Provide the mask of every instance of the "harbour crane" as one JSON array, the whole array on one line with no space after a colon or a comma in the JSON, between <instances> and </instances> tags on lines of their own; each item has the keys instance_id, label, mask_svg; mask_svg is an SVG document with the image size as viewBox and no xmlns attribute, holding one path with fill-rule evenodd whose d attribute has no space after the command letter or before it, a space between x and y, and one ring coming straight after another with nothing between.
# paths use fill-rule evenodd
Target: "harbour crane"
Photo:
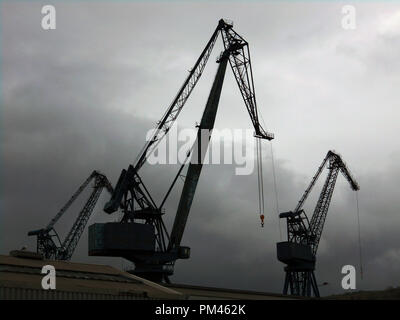
<instances>
[{"instance_id":1,"label":"harbour crane","mask_svg":"<svg viewBox=\"0 0 400 320\"><path fill-rule=\"evenodd\" d=\"M70 260L76 247L101 193L104 188L111 194L113 193L113 188L106 176L94 170L90 175L49 223L45 228L28 232L28 236L37 236L37 252L42 255L44 259L65 260ZM72 227L62 243L54 227L57 222L66 212L83 191L90 185L91 181L94 181L93 190L87 200L80 212Z\"/></svg>"},{"instance_id":2,"label":"harbour crane","mask_svg":"<svg viewBox=\"0 0 400 320\"><path fill-rule=\"evenodd\" d=\"M187 259L190 255L190 247L181 246L181 242L192 203L202 168L203 161L209 142L210 137L202 140L201 130L213 130L226 68L229 62L255 130L255 137L259 139L273 140L274 136L263 128L259 122L250 56L249 45L240 35L233 30L233 24L228 21L221 19L207 44L200 55L173 101L157 125L153 136L147 142L137 158L135 164L122 171L110 200L104 207L104 211L109 214L121 210L123 215L121 221L116 223L94 224L89 227L89 255L96 256L112 256L123 257L135 264L134 273L145 278L159 282L164 281L169 282L169 276L173 274L175 261L179 259ZM217 60L218 68L198 129L196 142L188 154L187 159L191 156L171 233L169 233L163 221L164 204L177 180L180 176L185 164L183 163L173 181L160 205L156 204L139 174L141 168L150 154L154 151L160 141L168 132L177 118L194 88L200 78L219 35L223 38L224 50Z\"/></svg>"},{"instance_id":3,"label":"harbour crane","mask_svg":"<svg viewBox=\"0 0 400 320\"><path fill-rule=\"evenodd\" d=\"M285 271L285 280L283 294L288 294L302 296L314 296L319 297L319 291L314 272L316 263L316 255L335 185L339 173L340 171L349 183L352 190L357 191L360 189L358 184L351 174L340 155L332 151L329 151L318 169L311 182L293 211L285 212L279 215L280 218L286 218L287 224L287 231L288 241L277 243L277 254L278 260L286 264ZM307 198L323 170L327 166L329 171L310 221L302 208Z\"/></svg>"}]
</instances>

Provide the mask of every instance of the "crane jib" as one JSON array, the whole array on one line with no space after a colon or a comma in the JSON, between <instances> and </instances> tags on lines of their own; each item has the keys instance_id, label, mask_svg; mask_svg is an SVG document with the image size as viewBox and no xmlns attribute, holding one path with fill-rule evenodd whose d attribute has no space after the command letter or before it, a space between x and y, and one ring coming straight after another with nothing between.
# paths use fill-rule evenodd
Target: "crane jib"
<instances>
[{"instance_id":1,"label":"crane jib","mask_svg":"<svg viewBox=\"0 0 400 320\"><path fill-rule=\"evenodd\" d=\"M219 33L221 33L225 50L229 50L231 54L230 57L230 64L255 130L255 136L264 139L271 140L275 137L272 133L268 133L261 125L258 119L258 114L256 102L254 84L248 44L245 40L232 29L233 25L231 22L221 19L207 44L203 50L177 94L157 125L152 136L147 142L136 159L135 166L136 171L139 171L150 154L155 150L159 143L168 132L179 115L186 102L201 76L216 41Z\"/></svg>"}]
</instances>

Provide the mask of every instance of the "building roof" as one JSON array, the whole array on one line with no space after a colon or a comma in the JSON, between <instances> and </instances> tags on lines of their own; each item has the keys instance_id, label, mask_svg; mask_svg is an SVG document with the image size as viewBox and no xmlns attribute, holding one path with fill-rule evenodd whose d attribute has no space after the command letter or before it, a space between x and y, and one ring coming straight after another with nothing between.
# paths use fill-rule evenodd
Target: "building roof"
<instances>
[{"instance_id":1,"label":"building roof","mask_svg":"<svg viewBox=\"0 0 400 320\"><path fill-rule=\"evenodd\" d=\"M221 299L234 300L274 300L291 299L289 300L297 299L301 299L301 297L297 297L274 293L262 292L246 290L234 289L220 288L199 286L182 284L165 284L166 287L173 289L180 292L188 297L188 299L213 299L217 300Z\"/></svg>"},{"instance_id":2,"label":"building roof","mask_svg":"<svg viewBox=\"0 0 400 320\"><path fill-rule=\"evenodd\" d=\"M106 265L86 264L62 261L44 260L34 253L23 251L10 252L13 256L0 255L0 299L195 299L264 300L293 299L298 297L290 297L279 294L244 290L208 287L180 284L165 284L161 285ZM56 290L42 290L41 281L45 275L40 273L44 265L52 265L56 271Z\"/></svg>"},{"instance_id":3,"label":"building roof","mask_svg":"<svg viewBox=\"0 0 400 320\"><path fill-rule=\"evenodd\" d=\"M176 291L171 288L167 288L155 283L109 266L77 263L63 261L43 260L0 255L0 286L4 288L20 288L42 291L56 291L106 295L111 296L114 298L131 296L139 298L162 299L185 299L184 295ZM46 265L53 265L56 271L56 290L43 290L41 284L42 279L45 275L41 273L42 267Z\"/></svg>"}]
</instances>

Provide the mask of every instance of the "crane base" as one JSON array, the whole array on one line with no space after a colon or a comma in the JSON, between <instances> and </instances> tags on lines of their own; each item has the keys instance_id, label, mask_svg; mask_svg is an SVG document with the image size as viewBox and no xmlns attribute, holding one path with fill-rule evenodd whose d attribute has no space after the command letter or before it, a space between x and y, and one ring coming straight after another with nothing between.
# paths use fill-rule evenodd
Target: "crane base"
<instances>
[{"instance_id":1,"label":"crane base","mask_svg":"<svg viewBox=\"0 0 400 320\"><path fill-rule=\"evenodd\" d=\"M292 295L310 297L314 296L316 297L320 297L319 291L314 272L309 270L305 271L294 271L289 268L291 267L286 267L285 270L286 273L285 278L285 282L283 292L284 295Z\"/></svg>"}]
</instances>

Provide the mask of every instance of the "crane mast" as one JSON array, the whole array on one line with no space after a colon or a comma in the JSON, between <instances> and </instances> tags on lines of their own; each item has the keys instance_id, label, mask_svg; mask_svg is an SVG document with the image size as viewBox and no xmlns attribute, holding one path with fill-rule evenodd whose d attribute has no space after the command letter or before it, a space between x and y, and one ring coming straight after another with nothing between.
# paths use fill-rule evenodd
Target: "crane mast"
<instances>
[{"instance_id":1,"label":"crane mast","mask_svg":"<svg viewBox=\"0 0 400 320\"><path fill-rule=\"evenodd\" d=\"M232 69L255 130L255 136L260 139L272 140L274 136L263 128L259 122L248 43L233 30L233 24L221 19L207 44L203 50L182 86L154 130L152 138L148 140L136 159L135 165L130 165L127 170L122 170L120 177L110 200L104 207L104 211L110 214L121 208L123 217L120 223L104 225L98 224L92 225L89 229L89 255L121 256L135 263L134 273L154 281L169 281L168 276L173 274L174 263L178 259L188 259L190 254L190 249L180 245L201 171L203 158L209 142L209 137L201 142L202 129L212 131L214 124L226 68L228 61ZM192 159L189 165L170 237L162 218L164 212L162 207L183 168L183 164L168 191L160 206L156 205L139 175L139 171L148 157L155 149L160 141L168 132L181 111L202 74L219 34L223 39L224 50L217 61L219 65L199 127L196 141L193 150ZM124 233L125 237L122 241L112 240L108 243L95 240L108 238L116 239L112 235ZM131 248L122 250L118 248L126 247L126 243L131 243ZM130 238L133 233L138 235L137 239ZM144 246L139 245L139 241L148 244ZM198 161L193 161L196 156Z\"/></svg>"},{"instance_id":2,"label":"crane mast","mask_svg":"<svg viewBox=\"0 0 400 320\"><path fill-rule=\"evenodd\" d=\"M172 230L169 245L169 249L171 249L179 246L182 238L186 223L192 203L202 168L205 155L210 139L203 134L205 130L209 132L213 129L223 83L227 64L228 54L226 50L219 60L219 65L217 73L201 120L193 150L195 151L192 155L193 161L189 165L177 211Z\"/></svg>"},{"instance_id":3,"label":"crane mast","mask_svg":"<svg viewBox=\"0 0 400 320\"><path fill-rule=\"evenodd\" d=\"M283 293L287 295L289 291L292 295L309 296L314 295L319 298L319 291L314 272L315 268L317 250L321 237L336 182L339 173L340 171L349 183L351 188L355 191L359 190L359 185L353 177L339 154L329 151L297 205L293 211L281 213L280 218L287 218L287 229L288 241L277 243L277 250L278 260L286 264L285 271L286 273ZM327 165L329 171L310 221L302 207L321 173Z\"/></svg>"}]
</instances>

